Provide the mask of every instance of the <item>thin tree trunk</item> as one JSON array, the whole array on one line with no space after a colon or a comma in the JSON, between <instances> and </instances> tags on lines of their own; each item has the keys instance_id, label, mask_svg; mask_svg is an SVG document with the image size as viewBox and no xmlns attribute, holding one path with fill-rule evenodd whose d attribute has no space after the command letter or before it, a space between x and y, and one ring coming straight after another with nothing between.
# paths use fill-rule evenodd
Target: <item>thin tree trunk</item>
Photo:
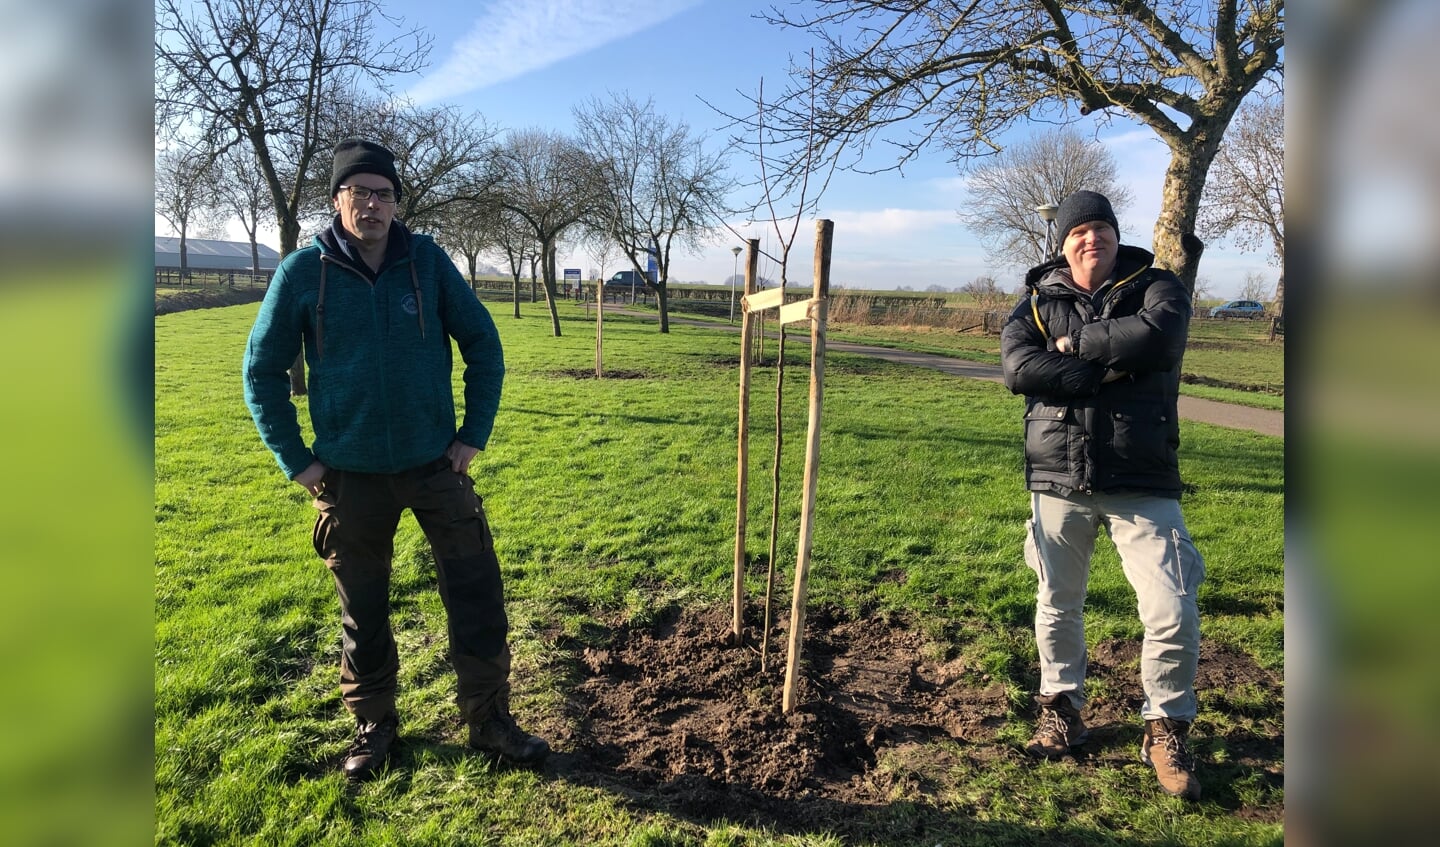
<instances>
[{"instance_id":1,"label":"thin tree trunk","mask_svg":"<svg viewBox=\"0 0 1440 847\"><path fill-rule=\"evenodd\" d=\"M547 253L543 265L543 283L548 309L552 323L553 337L561 337L561 326L558 318L557 299L556 266L556 248L552 247Z\"/></svg>"},{"instance_id":2,"label":"thin tree trunk","mask_svg":"<svg viewBox=\"0 0 1440 847\"><path fill-rule=\"evenodd\" d=\"M300 226L297 220L291 219L282 219L279 224L282 259L298 248ZM307 386L305 370L304 349L302 344L301 350L289 371L291 383L291 392L293 396L303 396L307 394Z\"/></svg>"}]
</instances>

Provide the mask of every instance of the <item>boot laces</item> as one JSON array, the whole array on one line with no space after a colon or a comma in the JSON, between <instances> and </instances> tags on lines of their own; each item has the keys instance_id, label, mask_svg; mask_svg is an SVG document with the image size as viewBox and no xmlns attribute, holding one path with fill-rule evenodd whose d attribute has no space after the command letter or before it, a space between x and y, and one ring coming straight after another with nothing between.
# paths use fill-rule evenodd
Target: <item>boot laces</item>
<instances>
[{"instance_id":1,"label":"boot laces","mask_svg":"<svg viewBox=\"0 0 1440 847\"><path fill-rule=\"evenodd\" d=\"M1047 706L1042 706L1038 727L1040 733L1057 737L1068 745L1070 729L1069 722L1066 717L1059 709Z\"/></svg>"},{"instance_id":2,"label":"boot laces","mask_svg":"<svg viewBox=\"0 0 1440 847\"><path fill-rule=\"evenodd\" d=\"M1162 724L1156 724L1155 742L1162 748L1172 767L1188 772L1194 772L1194 761L1193 756L1189 750L1184 737L1179 733L1170 730Z\"/></svg>"}]
</instances>

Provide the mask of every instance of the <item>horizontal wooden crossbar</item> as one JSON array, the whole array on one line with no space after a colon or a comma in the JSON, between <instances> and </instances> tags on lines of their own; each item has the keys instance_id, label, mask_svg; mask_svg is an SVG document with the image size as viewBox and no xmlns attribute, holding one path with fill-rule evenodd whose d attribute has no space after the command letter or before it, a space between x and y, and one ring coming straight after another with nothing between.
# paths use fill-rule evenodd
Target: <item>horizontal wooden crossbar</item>
<instances>
[{"instance_id":1,"label":"horizontal wooden crossbar","mask_svg":"<svg viewBox=\"0 0 1440 847\"><path fill-rule=\"evenodd\" d=\"M774 288L765 291L748 294L742 298L742 306L745 311L752 313L779 306L783 303L786 292L783 288Z\"/></svg>"},{"instance_id":2,"label":"horizontal wooden crossbar","mask_svg":"<svg viewBox=\"0 0 1440 847\"><path fill-rule=\"evenodd\" d=\"M819 302L815 297L807 300L794 302L781 306L779 310L779 323L783 325L799 321L812 319L813 307Z\"/></svg>"}]
</instances>

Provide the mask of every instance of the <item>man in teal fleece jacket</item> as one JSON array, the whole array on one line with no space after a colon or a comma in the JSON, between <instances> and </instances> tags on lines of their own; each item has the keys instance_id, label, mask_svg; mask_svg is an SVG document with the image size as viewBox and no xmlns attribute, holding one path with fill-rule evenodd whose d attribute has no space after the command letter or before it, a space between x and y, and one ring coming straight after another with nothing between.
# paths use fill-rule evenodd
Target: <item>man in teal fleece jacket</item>
<instances>
[{"instance_id":1,"label":"man in teal fleece jacket","mask_svg":"<svg viewBox=\"0 0 1440 847\"><path fill-rule=\"evenodd\" d=\"M311 493L317 514L312 543L334 577L342 616L341 694L358 727L342 768L349 779L367 779L384 765L399 734L396 701L398 654L388 618L393 537L403 510L410 508L434 552L457 683L457 702L469 726L469 744L480 751L524 764L543 762L550 749L544 740L519 729L509 711L510 653L500 571L486 516L467 469L491 434L504 376L502 349L494 322L443 250L428 236L411 233L394 215L402 186L390 151L373 142L350 138L335 147L330 190L337 215L312 245L289 254L277 269L250 335L244 361L245 397L260 434L286 476ZM289 369L303 347L309 370L309 408L315 442L306 446L290 394ZM452 384L452 338L464 362L464 416L458 431Z\"/></svg>"}]
</instances>

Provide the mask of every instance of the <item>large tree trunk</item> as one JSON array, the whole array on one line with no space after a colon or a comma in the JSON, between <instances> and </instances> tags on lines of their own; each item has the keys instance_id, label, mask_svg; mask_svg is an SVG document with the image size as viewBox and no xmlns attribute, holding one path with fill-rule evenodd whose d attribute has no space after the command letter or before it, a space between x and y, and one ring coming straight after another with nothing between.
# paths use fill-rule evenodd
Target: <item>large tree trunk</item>
<instances>
[{"instance_id":1,"label":"large tree trunk","mask_svg":"<svg viewBox=\"0 0 1440 847\"><path fill-rule=\"evenodd\" d=\"M1170 270L1178 275L1192 299L1199 266L1200 252L1187 242L1194 238L1202 192L1212 162L1219 149L1219 142L1225 123L1217 120L1209 132L1197 122L1184 139L1177 139L1169 143L1172 154L1163 182L1161 214L1156 222L1153 234L1153 249L1157 266Z\"/></svg>"},{"instance_id":2,"label":"large tree trunk","mask_svg":"<svg viewBox=\"0 0 1440 847\"><path fill-rule=\"evenodd\" d=\"M512 291L513 317L518 320L521 316L521 275L519 271L514 271L512 278Z\"/></svg>"},{"instance_id":3,"label":"large tree trunk","mask_svg":"<svg viewBox=\"0 0 1440 847\"><path fill-rule=\"evenodd\" d=\"M653 286L657 294L657 306L659 314L659 331L662 333L669 333L668 306L668 286L662 282Z\"/></svg>"}]
</instances>

